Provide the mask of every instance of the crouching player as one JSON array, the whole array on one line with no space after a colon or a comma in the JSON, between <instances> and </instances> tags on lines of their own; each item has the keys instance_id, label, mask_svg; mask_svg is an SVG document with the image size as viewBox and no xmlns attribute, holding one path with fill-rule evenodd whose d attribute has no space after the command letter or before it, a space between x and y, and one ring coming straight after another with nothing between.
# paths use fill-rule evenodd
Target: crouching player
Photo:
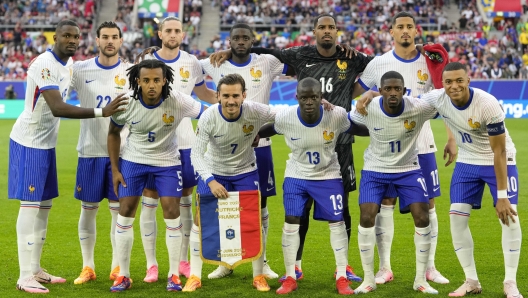
<instances>
[{"instance_id":1,"label":"crouching player","mask_svg":"<svg viewBox=\"0 0 528 298\"><path fill-rule=\"evenodd\" d=\"M282 243L286 273L286 279L282 281L282 286L277 290L277 294L287 294L297 289L295 269L296 257L300 242L299 230L301 217L306 205L312 197L315 205L314 219L329 221L330 241L335 257L337 269L336 280L336 287L339 294L347 295L355 293L350 287L346 275L346 269L348 262L348 242L343 215L343 204L344 190L337 155L335 151L337 136L342 133L356 130L364 135L369 135L365 127L357 127L351 122L348 114L344 108L336 107L330 111L323 111L321 104L322 97L320 81L310 77L299 81L297 88L297 97L299 104L279 112L276 117L274 124L267 124L259 132L259 137L269 137L277 133L284 135L287 144L291 151L287 162L283 187L284 194L285 222L283 228Z\"/></svg>"}]
</instances>

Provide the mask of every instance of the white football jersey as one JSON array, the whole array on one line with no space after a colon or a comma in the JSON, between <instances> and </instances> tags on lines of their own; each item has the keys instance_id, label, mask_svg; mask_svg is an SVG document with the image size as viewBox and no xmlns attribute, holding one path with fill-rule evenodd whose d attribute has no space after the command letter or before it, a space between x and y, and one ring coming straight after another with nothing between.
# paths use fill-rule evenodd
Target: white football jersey
<instances>
[{"instance_id":1,"label":"white football jersey","mask_svg":"<svg viewBox=\"0 0 528 298\"><path fill-rule=\"evenodd\" d=\"M288 108L277 113L274 124L274 128L277 133L284 135L287 144L291 151L286 166L285 177L309 180L341 179L340 168L335 148L338 135L350 129L351 123L348 114L344 108L336 106L332 111L326 111L320 106L321 117L316 123L310 124L303 121L300 114L299 106L297 105Z\"/></svg>"},{"instance_id":2,"label":"white football jersey","mask_svg":"<svg viewBox=\"0 0 528 298\"><path fill-rule=\"evenodd\" d=\"M97 57L87 60L74 63L72 67L73 73L71 87L77 91L81 107L88 108L103 108L111 102L117 95L129 92L129 83L126 70L132 65L119 60L114 66L104 66L100 64ZM110 121L109 117L103 118L80 119L80 133L77 148L79 157L108 157L107 143L108 129ZM124 127L121 133L122 143L124 146L124 141L128 133L128 128Z\"/></svg>"},{"instance_id":3,"label":"white football jersey","mask_svg":"<svg viewBox=\"0 0 528 298\"><path fill-rule=\"evenodd\" d=\"M280 62L281 61L272 55L262 54L264 55L251 54L249 60L243 64L238 64L230 60L225 62L217 68L211 64L209 59L200 60L204 73L211 76L216 85L225 74L238 73L244 78L246 85L246 91L247 95L246 100L269 105L270 94L273 82L276 77L286 73L287 66ZM259 147L268 146L272 143L264 138L259 141Z\"/></svg>"},{"instance_id":4,"label":"white football jersey","mask_svg":"<svg viewBox=\"0 0 528 298\"><path fill-rule=\"evenodd\" d=\"M50 149L56 147L58 133L60 122L60 118L54 117L51 110L46 102L42 93L48 90L58 90L62 95L62 99L65 100L70 83L72 74L71 66L74 61L70 58L66 64L61 60L50 50L48 50L37 57L30 66L27 73L27 80L24 110L16 121L11 132L10 137L12 140L24 146L39 149Z\"/></svg>"},{"instance_id":5,"label":"white football jersey","mask_svg":"<svg viewBox=\"0 0 528 298\"><path fill-rule=\"evenodd\" d=\"M421 96L422 99L435 106L456 139L459 149L457 162L478 165L494 165L494 156L489 142L488 125L504 122L505 118L505 114L496 98L492 95L480 89L474 88L470 88L470 98L466 106L461 108L454 105L449 97L443 89L435 90ZM516 148L506 128L504 126L506 139L506 151L507 161L509 165L515 165Z\"/></svg>"},{"instance_id":6,"label":"white football jersey","mask_svg":"<svg viewBox=\"0 0 528 298\"><path fill-rule=\"evenodd\" d=\"M154 106L147 106L140 97L137 99L132 98L133 90L128 93L129 99L125 111L114 114L111 119L116 125L120 126L127 125L130 131L124 148L122 152L122 159L141 164L163 167L181 165L175 134L176 128L182 119L186 117L198 118L204 109L203 105L188 95L172 90L168 98L162 99L158 105Z\"/></svg>"},{"instance_id":7,"label":"white football jersey","mask_svg":"<svg viewBox=\"0 0 528 298\"><path fill-rule=\"evenodd\" d=\"M430 74L427 65L425 57L419 53L415 58L406 61L399 56L392 50L380 56L377 56L368 64L358 81L362 85L364 89L368 90L375 86L379 89L381 85L381 78L383 74L389 71L397 71L403 76L405 85L407 91L406 95L416 97L429 91L434 88ZM417 144L419 154L424 154L438 151L437 150L429 120L424 125L418 137Z\"/></svg>"},{"instance_id":8,"label":"white football jersey","mask_svg":"<svg viewBox=\"0 0 528 298\"><path fill-rule=\"evenodd\" d=\"M196 57L184 51L180 50L178 56L172 60L166 60L160 57L156 51L151 55L146 55L144 59L156 59L165 63L173 69L174 76L174 80L171 86L172 90L177 90L187 95L191 95L195 86L199 86L204 84L202 68L200 63ZM190 149L193 143L195 138L193 126L190 118L184 118L180 123L176 131L176 136L178 145L178 149Z\"/></svg>"},{"instance_id":9,"label":"white football jersey","mask_svg":"<svg viewBox=\"0 0 528 298\"><path fill-rule=\"evenodd\" d=\"M203 114L199 120L196 132L197 138L191 150L191 160L195 169L204 181L211 177L213 173L217 175L226 176L238 175L256 170L256 159L252 143L262 125L275 120L276 110L268 105L248 101L244 101L241 107L241 114L236 120L229 120L224 117L221 112L221 105L217 104L210 106Z\"/></svg>"},{"instance_id":10,"label":"white football jersey","mask_svg":"<svg viewBox=\"0 0 528 298\"><path fill-rule=\"evenodd\" d=\"M369 129L370 137L370 143L364 154L364 170L373 171L383 173L397 173L410 171L420 169L418 161L418 151L416 147L416 140L424 123L436 116L437 112L433 105L425 101L406 96L403 97L403 108L401 113L397 115L388 115L383 108L383 98L380 96L375 98L367 108L368 115L364 116L355 111L352 115L353 122L364 124Z\"/></svg>"}]
</instances>

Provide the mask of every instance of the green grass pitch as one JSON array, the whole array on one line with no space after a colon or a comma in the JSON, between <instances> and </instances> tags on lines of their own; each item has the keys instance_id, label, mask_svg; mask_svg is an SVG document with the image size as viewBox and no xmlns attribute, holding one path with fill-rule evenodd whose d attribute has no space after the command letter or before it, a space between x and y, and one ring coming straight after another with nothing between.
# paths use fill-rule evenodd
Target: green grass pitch
<instances>
[{"instance_id":1,"label":"green grass pitch","mask_svg":"<svg viewBox=\"0 0 528 298\"><path fill-rule=\"evenodd\" d=\"M49 297L109 297L113 296L142 297L167 297L172 296L213 297L271 297L279 286L276 280L269 281L272 290L268 293L259 293L251 287L252 273L250 264L241 265L230 277L218 280L208 280L207 276L215 266L203 265L203 288L193 293L169 293L165 291L168 266L161 210L157 214L159 227L157 253L160 270L160 281L154 284L142 283L146 267L139 231L139 217L135 223L135 241L132 253L131 271L134 282L130 290L122 294L108 292L112 282L108 280L111 258L111 247L109 239L110 217L106 202L102 202L97 219L98 233L95 256L97 280L84 285L74 285L73 281L80 273L82 261L77 231L80 204L73 196L77 157L76 146L80 122L73 120L62 120L57 151L60 197L54 200L41 265L51 273L68 279L66 284L49 285L50 292ZM503 297L502 284L504 273L501 239L501 229L493 207L490 193L485 191L483 208L472 213L470 224L475 243L475 259L483 291L481 297ZM15 288L18 272L16 234L15 225L19 207L19 201L5 199L7 195L7 172L9 136L14 120L1 120L0 125L0 156L0 192L4 198L0 203L0 224L2 228L0 240L0 297L27 297L31 294L19 292ZM312 221L306 243L303 264L305 279L299 282L299 289L289 296L302 297L322 297L337 296L333 276L335 267L334 258L329 241L329 230L326 223ZM439 151L437 155L443 195L436 200L440 232L435 265L452 282L447 285L432 284L444 297L463 283L464 275L452 247L449 222L449 185L454 165L447 168L443 166L442 153L446 138L443 123L436 119L432 125ZM425 294L412 291L415 268L415 259L413 237L413 222L411 216L395 213L395 237L392 250L392 267L396 280L386 285L382 285L368 297L421 297ZM269 199L270 221L267 257L272 268L281 275L284 271L281 244L281 237L284 214L281 197L281 187L286 159L289 151L280 135L272 139L278 195ZM526 141L526 120L508 118L507 126L517 147L517 162L520 178L520 196L519 213L522 221L526 220L528 205L524 202L528 197L523 187L528 184L528 147ZM357 202L358 192L353 192L350 199L353 227L349 250L349 261L358 275L363 276L356 238L359 212ZM517 281L521 292L528 296L528 259L525 254L521 254ZM362 154L369 142L369 138L358 138L353 148L358 176L363 164ZM526 237L523 242L525 248L528 243ZM354 282L353 289L359 285Z\"/></svg>"}]
</instances>

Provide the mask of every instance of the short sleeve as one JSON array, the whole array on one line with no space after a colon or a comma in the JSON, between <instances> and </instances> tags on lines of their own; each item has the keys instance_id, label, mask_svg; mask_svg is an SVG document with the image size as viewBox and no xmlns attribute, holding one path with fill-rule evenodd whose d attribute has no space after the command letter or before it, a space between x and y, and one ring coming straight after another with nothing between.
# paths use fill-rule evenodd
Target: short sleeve
<instances>
[{"instance_id":1,"label":"short sleeve","mask_svg":"<svg viewBox=\"0 0 528 298\"><path fill-rule=\"evenodd\" d=\"M274 125L273 127L276 133L282 135L284 134L284 118L283 116L285 112L278 112L276 115Z\"/></svg>"},{"instance_id":2,"label":"short sleeve","mask_svg":"<svg viewBox=\"0 0 528 298\"><path fill-rule=\"evenodd\" d=\"M207 59L205 59L199 60L200 66L201 64L202 79L204 79L208 76L206 75L210 75L209 72L208 67L209 69L210 65L211 67L209 58Z\"/></svg>"},{"instance_id":3,"label":"short sleeve","mask_svg":"<svg viewBox=\"0 0 528 298\"><path fill-rule=\"evenodd\" d=\"M444 89L435 89L419 96L419 99L428 103L436 108L438 108L439 98L443 95L444 91Z\"/></svg>"},{"instance_id":4,"label":"short sleeve","mask_svg":"<svg viewBox=\"0 0 528 298\"><path fill-rule=\"evenodd\" d=\"M112 115L110 119L111 119L112 123L119 127L123 127L126 123L126 121L127 111L125 110L126 111L119 112Z\"/></svg>"},{"instance_id":5,"label":"short sleeve","mask_svg":"<svg viewBox=\"0 0 528 298\"><path fill-rule=\"evenodd\" d=\"M493 100L488 102L483 108L483 111L484 121L488 126L494 124L503 123L505 119L505 114L499 102L493 97Z\"/></svg>"},{"instance_id":6,"label":"short sleeve","mask_svg":"<svg viewBox=\"0 0 528 298\"><path fill-rule=\"evenodd\" d=\"M253 102L256 111L258 115L258 118L264 123L270 122L274 122L275 120L275 116L277 115L278 109L267 105L255 102Z\"/></svg>"},{"instance_id":7,"label":"short sleeve","mask_svg":"<svg viewBox=\"0 0 528 298\"><path fill-rule=\"evenodd\" d=\"M176 94L175 95L173 91L173 96L174 96L179 99L179 103L181 104L181 109L183 113L182 116L184 117L188 117L198 119L204 111L204 107L201 103L197 101L192 97L188 95L182 93Z\"/></svg>"},{"instance_id":8,"label":"short sleeve","mask_svg":"<svg viewBox=\"0 0 528 298\"><path fill-rule=\"evenodd\" d=\"M355 110L350 112L349 113L349 120L353 121L352 122L361 124L366 125L367 120L365 116L359 113L359 112Z\"/></svg>"},{"instance_id":9,"label":"short sleeve","mask_svg":"<svg viewBox=\"0 0 528 298\"><path fill-rule=\"evenodd\" d=\"M192 56L193 64L193 74L195 74L194 78L195 77L197 78L195 82L195 86L200 86L204 84L205 82L204 78L204 74L202 66L199 61L195 56Z\"/></svg>"},{"instance_id":10,"label":"short sleeve","mask_svg":"<svg viewBox=\"0 0 528 298\"><path fill-rule=\"evenodd\" d=\"M289 48L283 49L280 51L281 59L285 64L290 64L288 65L296 66L298 61L297 57L297 54L301 48L302 47L291 47Z\"/></svg>"},{"instance_id":11,"label":"short sleeve","mask_svg":"<svg viewBox=\"0 0 528 298\"><path fill-rule=\"evenodd\" d=\"M287 65L282 63L281 61L272 55L262 55L265 56L267 60L268 58L271 74L272 72L272 77L280 76L285 74L287 70Z\"/></svg>"},{"instance_id":12,"label":"short sleeve","mask_svg":"<svg viewBox=\"0 0 528 298\"><path fill-rule=\"evenodd\" d=\"M57 63L54 62L47 59L38 59L38 57L30 67L29 75L35 82L41 92L47 90L59 90L59 81L60 75Z\"/></svg>"},{"instance_id":13,"label":"short sleeve","mask_svg":"<svg viewBox=\"0 0 528 298\"><path fill-rule=\"evenodd\" d=\"M365 90L369 90L377 84L377 76L380 75L376 71L375 67L377 60L375 57L374 60L367 64L364 71L363 72L358 80L358 82Z\"/></svg>"},{"instance_id":14,"label":"short sleeve","mask_svg":"<svg viewBox=\"0 0 528 298\"><path fill-rule=\"evenodd\" d=\"M347 113L345 109L341 109L341 107L338 111L337 120L338 120L337 124L339 125L339 128L338 128L341 133L348 131L352 126L352 122L349 119L349 113Z\"/></svg>"},{"instance_id":15,"label":"short sleeve","mask_svg":"<svg viewBox=\"0 0 528 298\"><path fill-rule=\"evenodd\" d=\"M363 53L358 53L354 59L356 61L353 64L356 70L360 72L364 72L367 66L374 58L373 56L369 56Z\"/></svg>"},{"instance_id":16,"label":"short sleeve","mask_svg":"<svg viewBox=\"0 0 528 298\"><path fill-rule=\"evenodd\" d=\"M76 89L76 83L78 80L79 74L79 70L80 62L76 62L71 66L72 70L72 77L70 83L70 89Z\"/></svg>"}]
</instances>

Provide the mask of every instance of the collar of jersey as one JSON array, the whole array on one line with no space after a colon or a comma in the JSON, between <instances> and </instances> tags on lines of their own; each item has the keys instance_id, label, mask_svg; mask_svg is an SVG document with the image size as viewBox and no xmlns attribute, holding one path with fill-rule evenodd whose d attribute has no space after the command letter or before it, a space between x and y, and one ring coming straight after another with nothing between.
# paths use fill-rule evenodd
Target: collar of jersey
<instances>
[{"instance_id":1,"label":"collar of jersey","mask_svg":"<svg viewBox=\"0 0 528 298\"><path fill-rule=\"evenodd\" d=\"M63 62L51 49L46 50L49 51L54 56L56 60L64 66L66 66L67 62Z\"/></svg>"},{"instance_id":2,"label":"collar of jersey","mask_svg":"<svg viewBox=\"0 0 528 298\"><path fill-rule=\"evenodd\" d=\"M181 49L180 51L179 49L177 57L175 59L171 60L166 60L160 57L157 52L154 52L154 57L159 60L165 63L173 63L177 61L180 57L181 53Z\"/></svg>"},{"instance_id":3,"label":"collar of jersey","mask_svg":"<svg viewBox=\"0 0 528 298\"><path fill-rule=\"evenodd\" d=\"M417 60L420 56L420 51L416 51L418 52L416 56L413 58L409 60L406 60L398 56L394 50L393 49L393 54L396 59L404 63L411 63Z\"/></svg>"},{"instance_id":4,"label":"collar of jersey","mask_svg":"<svg viewBox=\"0 0 528 298\"><path fill-rule=\"evenodd\" d=\"M459 110L463 110L467 109L470 105L472 101L474 95L474 91L473 88L469 87L470 95L468 102L465 105L461 107L456 106L451 100L450 100L452 104L455 108Z\"/></svg>"},{"instance_id":5,"label":"collar of jersey","mask_svg":"<svg viewBox=\"0 0 528 298\"><path fill-rule=\"evenodd\" d=\"M249 65L252 60L252 56L253 57L250 53L249 59L246 62L239 64L235 62L231 59L228 59L229 62L233 65L237 67L243 67Z\"/></svg>"},{"instance_id":6,"label":"collar of jersey","mask_svg":"<svg viewBox=\"0 0 528 298\"><path fill-rule=\"evenodd\" d=\"M163 103L164 99L162 97L159 103L154 106L150 106L145 103L142 98L142 95L138 95L140 103L146 108L149 109L153 109L157 107Z\"/></svg>"},{"instance_id":7,"label":"collar of jersey","mask_svg":"<svg viewBox=\"0 0 528 298\"><path fill-rule=\"evenodd\" d=\"M323 116L324 111L322 105L320 108L320 116L318 120L314 123L310 124L311 123L306 123L302 118L300 112L300 107L297 108L297 115L299 120L304 126L309 127L314 127L318 125L321 121Z\"/></svg>"},{"instance_id":8,"label":"collar of jersey","mask_svg":"<svg viewBox=\"0 0 528 298\"><path fill-rule=\"evenodd\" d=\"M230 122L235 122L240 119L241 116L243 111L243 103L240 108L240 112L239 116L235 119L229 119L225 118L222 112L222 105L220 104L218 104L218 109L220 114L225 121Z\"/></svg>"},{"instance_id":9,"label":"collar of jersey","mask_svg":"<svg viewBox=\"0 0 528 298\"><path fill-rule=\"evenodd\" d=\"M110 66L105 66L101 64L100 64L98 60L99 56L98 56L95 58L95 62L97 66L103 69L107 70L112 69L120 65L120 59L117 60L119 61L115 64Z\"/></svg>"},{"instance_id":10,"label":"collar of jersey","mask_svg":"<svg viewBox=\"0 0 528 298\"><path fill-rule=\"evenodd\" d=\"M402 98L402 107L399 113L392 115L393 114L389 114L384 110L383 103L383 96L380 96L379 102L380 106L381 109L383 113L389 117L397 117L401 115L405 109L405 100L406 99Z\"/></svg>"}]
</instances>

